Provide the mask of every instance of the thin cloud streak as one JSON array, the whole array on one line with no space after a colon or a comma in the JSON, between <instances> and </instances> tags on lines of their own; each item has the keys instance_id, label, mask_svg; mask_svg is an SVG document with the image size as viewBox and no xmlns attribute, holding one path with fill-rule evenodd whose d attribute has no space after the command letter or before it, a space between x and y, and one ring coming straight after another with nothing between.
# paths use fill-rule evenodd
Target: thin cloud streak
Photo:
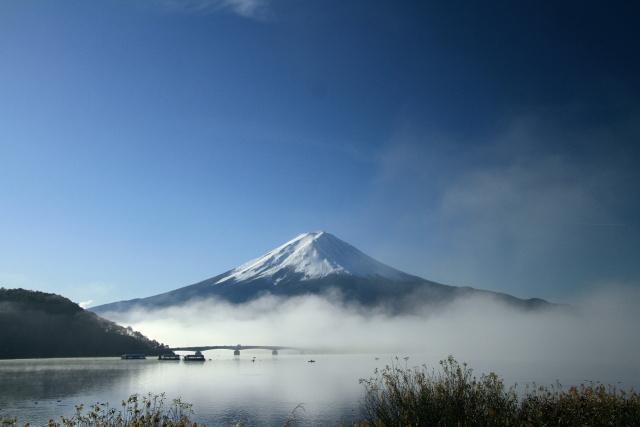
<instances>
[{"instance_id":1,"label":"thin cloud streak","mask_svg":"<svg viewBox=\"0 0 640 427\"><path fill-rule=\"evenodd\" d=\"M163 8L172 12L193 13L204 13L206 14L220 12L229 12L234 13L243 17L260 20L265 20L270 16L269 9L269 0L161 0L160 3ZM146 3L152 5L156 3Z\"/></svg>"},{"instance_id":2,"label":"thin cloud streak","mask_svg":"<svg viewBox=\"0 0 640 427\"><path fill-rule=\"evenodd\" d=\"M574 222L573 225L595 226L600 227L624 227L628 225L629 224L619 223L599 223L579 222Z\"/></svg>"}]
</instances>

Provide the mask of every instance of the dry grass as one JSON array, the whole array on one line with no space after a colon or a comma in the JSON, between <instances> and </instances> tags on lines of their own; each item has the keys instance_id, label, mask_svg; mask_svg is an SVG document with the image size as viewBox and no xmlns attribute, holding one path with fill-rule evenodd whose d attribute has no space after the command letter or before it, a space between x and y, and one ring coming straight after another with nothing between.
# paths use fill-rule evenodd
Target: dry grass
<instances>
[{"instance_id":1,"label":"dry grass","mask_svg":"<svg viewBox=\"0 0 640 427\"><path fill-rule=\"evenodd\" d=\"M121 403L121 409L112 408L107 404L100 404L92 405L85 411L82 405L76 407L76 414L70 418L60 417L60 422L49 419L46 427L185 427L197 427L197 424L188 418L193 414L190 404L184 403L175 398L170 406L166 406L164 394L156 395L150 393L145 396L133 395ZM1 427L13 427L19 425L16 418L2 418L0 422Z\"/></svg>"},{"instance_id":2,"label":"dry grass","mask_svg":"<svg viewBox=\"0 0 640 427\"><path fill-rule=\"evenodd\" d=\"M513 387L506 389L501 379L494 373L476 378L466 364L460 364L451 356L446 360L440 361L441 372L429 371L425 368L400 368L395 364L375 373L376 377L361 381L365 388L365 396L362 403L362 411L364 419L361 423L352 423L353 426L574 426L629 426L640 425L640 396L632 390L628 392L618 390L614 387L583 385L564 391L560 384L550 388L533 386L527 388L523 398L519 399Z\"/></svg>"}]
</instances>

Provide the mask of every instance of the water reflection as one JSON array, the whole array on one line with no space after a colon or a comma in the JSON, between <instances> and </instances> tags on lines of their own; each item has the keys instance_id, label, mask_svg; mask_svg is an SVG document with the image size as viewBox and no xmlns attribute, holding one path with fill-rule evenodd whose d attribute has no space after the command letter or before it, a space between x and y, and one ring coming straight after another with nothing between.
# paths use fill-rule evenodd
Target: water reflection
<instances>
[{"instance_id":1,"label":"water reflection","mask_svg":"<svg viewBox=\"0 0 640 427\"><path fill-rule=\"evenodd\" d=\"M240 421L249 426L280 426L293 416L292 411L302 404L295 412L295 417L306 426L324 426L359 418L359 401L364 391L358 380L373 377L374 370L393 363L410 367L424 365L438 368L438 360L414 355L407 361L385 355L313 355L314 363L308 363L309 355L281 354L275 357L268 352L243 353L238 359L231 352L205 352L207 362L160 361L156 359L122 361L116 358L16 360L0 361L0 416L17 416L20 424L28 422L34 425L46 424L48 417L58 421L60 415L71 416L78 404L108 403L119 410L121 401L133 394L164 393L169 404L175 397L193 405L194 421L209 426L220 426ZM599 380L627 389L638 384L639 366L623 367L549 363L542 364L468 361L475 374L497 372L508 387L517 382L522 387L533 380L542 385L551 385L558 379L567 387L588 380Z\"/></svg>"},{"instance_id":2,"label":"water reflection","mask_svg":"<svg viewBox=\"0 0 640 427\"><path fill-rule=\"evenodd\" d=\"M280 425L294 416L309 426L334 424L341 419L349 419L357 416L358 400L362 391L357 379L371 374L375 365L373 356L314 356L319 362L312 364L307 362L308 357L297 355L273 355L257 353L236 358L225 354L208 356L205 363L162 361L155 359L124 361L117 359L53 359L0 361L0 380L3 385L0 395L0 416L17 416L20 423L45 424L48 418L58 421L59 415L72 416L77 404L109 403L111 407L119 407L121 401L132 394L165 393L168 403L177 398L193 405L195 421L209 425L222 425L241 420L248 425Z\"/></svg>"},{"instance_id":3,"label":"water reflection","mask_svg":"<svg viewBox=\"0 0 640 427\"><path fill-rule=\"evenodd\" d=\"M72 359L51 359L9 360L0 362L0 415L7 417L17 416L20 423L43 424L50 418L58 421L59 416L70 416L74 413L76 404L86 404L97 403L102 395L106 395L119 384L135 381L146 366L109 358L74 358Z\"/></svg>"},{"instance_id":4,"label":"water reflection","mask_svg":"<svg viewBox=\"0 0 640 427\"><path fill-rule=\"evenodd\" d=\"M102 389L108 389L125 378L141 374L142 366L130 363L126 365L110 359L101 359L49 359L27 360L12 360L0 362L0 382L2 386L0 393L0 399L4 402L8 401L57 399L84 393L89 390Z\"/></svg>"}]
</instances>

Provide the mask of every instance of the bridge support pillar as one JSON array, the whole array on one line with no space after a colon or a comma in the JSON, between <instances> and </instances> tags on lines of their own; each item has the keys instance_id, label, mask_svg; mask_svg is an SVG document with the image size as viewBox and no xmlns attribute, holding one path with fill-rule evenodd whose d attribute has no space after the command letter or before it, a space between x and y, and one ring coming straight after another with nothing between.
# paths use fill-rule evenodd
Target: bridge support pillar
<instances>
[{"instance_id":1,"label":"bridge support pillar","mask_svg":"<svg viewBox=\"0 0 640 427\"><path fill-rule=\"evenodd\" d=\"M278 350L273 350L272 353L273 356L278 355Z\"/></svg>"},{"instance_id":2,"label":"bridge support pillar","mask_svg":"<svg viewBox=\"0 0 640 427\"><path fill-rule=\"evenodd\" d=\"M239 356L240 354L240 350L234 350L234 356Z\"/></svg>"}]
</instances>

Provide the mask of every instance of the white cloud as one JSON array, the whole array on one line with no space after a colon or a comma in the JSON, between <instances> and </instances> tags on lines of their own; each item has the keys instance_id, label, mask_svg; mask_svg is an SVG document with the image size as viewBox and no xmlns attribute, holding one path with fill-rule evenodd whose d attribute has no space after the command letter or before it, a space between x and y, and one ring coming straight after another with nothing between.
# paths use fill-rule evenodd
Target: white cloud
<instances>
[{"instance_id":1,"label":"white cloud","mask_svg":"<svg viewBox=\"0 0 640 427\"><path fill-rule=\"evenodd\" d=\"M225 0L224 3L225 7L230 9L242 16L249 17L263 17L268 3L266 0Z\"/></svg>"},{"instance_id":2,"label":"white cloud","mask_svg":"<svg viewBox=\"0 0 640 427\"><path fill-rule=\"evenodd\" d=\"M612 378L612 370L622 371L631 376L640 376L640 367L635 356L640 350L640 338L635 330L640 318L637 307L640 302L640 292L630 287L604 286L576 306L540 312L522 311L504 306L492 299L484 297L460 300L445 310L427 311L410 315L390 316L381 311L365 311L316 296L299 297L286 300L270 296L242 305L232 305L222 301L206 300L184 306L154 311L142 311L126 314L112 314L105 316L170 346L234 345L285 345L316 349L331 349L340 352L405 355L419 355L437 360L452 354L459 360L486 366L507 366L511 363L536 364L554 372L566 366L589 367L591 377Z\"/></svg>"},{"instance_id":3,"label":"white cloud","mask_svg":"<svg viewBox=\"0 0 640 427\"><path fill-rule=\"evenodd\" d=\"M388 149L381 158L377 182L373 183L370 209L385 213L385 222L378 225L386 231L385 242L416 249L407 257L394 259L394 249L387 249L384 258L393 266L432 280L455 285L463 285L501 291L524 297L539 297L561 301L586 284L604 280L626 280L638 272L638 268L615 254L638 249L627 223L630 211L638 209L634 194L637 187L637 172L633 171L622 146L629 142L629 124L621 124L605 129L590 126L565 129L549 116L514 116L492 135L476 140L438 134L418 127L403 125L390 141Z\"/></svg>"},{"instance_id":4,"label":"white cloud","mask_svg":"<svg viewBox=\"0 0 640 427\"><path fill-rule=\"evenodd\" d=\"M109 302L110 296L113 292L115 288L114 285L98 282L88 282L90 283L74 284L68 284L59 287L57 293L77 303L84 308L94 305L96 302L101 303Z\"/></svg>"},{"instance_id":5,"label":"white cloud","mask_svg":"<svg viewBox=\"0 0 640 427\"><path fill-rule=\"evenodd\" d=\"M93 304L93 300L90 300L86 301L78 303L79 306L86 309L88 307Z\"/></svg>"},{"instance_id":6,"label":"white cloud","mask_svg":"<svg viewBox=\"0 0 640 427\"><path fill-rule=\"evenodd\" d=\"M269 17L269 0L162 0L158 3L168 10L177 12L196 13L230 12L249 18L263 20ZM155 2L148 3L146 4L151 5L159 4Z\"/></svg>"}]
</instances>

